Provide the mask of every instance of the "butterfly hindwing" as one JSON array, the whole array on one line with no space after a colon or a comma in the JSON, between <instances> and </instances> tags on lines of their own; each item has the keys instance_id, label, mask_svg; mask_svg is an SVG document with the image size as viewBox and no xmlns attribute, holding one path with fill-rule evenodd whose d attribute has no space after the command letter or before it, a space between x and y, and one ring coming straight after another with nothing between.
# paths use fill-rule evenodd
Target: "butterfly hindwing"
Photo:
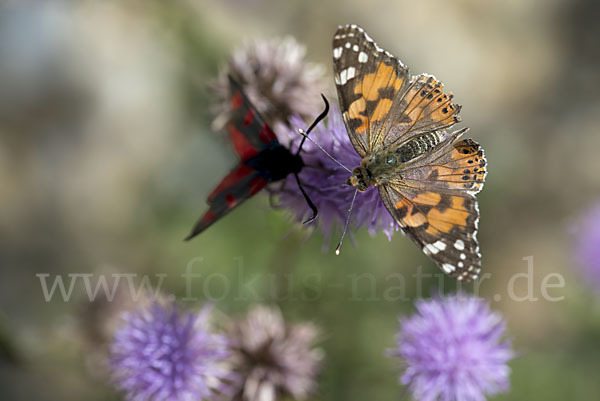
<instances>
[{"instance_id":1,"label":"butterfly hindwing","mask_svg":"<svg viewBox=\"0 0 600 401\"><path fill-rule=\"evenodd\" d=\"M379 187L380 196L385 206L407 235L446 273L459 280L469 281L478 277L481 269L481 257L476 236L479 215L475 198L468 194L455 194L427 191L420 189L407 190L407 188L392 184Z\"/></svg>"},{"instance_id":2,"label":"butterfly hindwing","mask_svg":"<svg viewBox=\"0 0 600 401\"><path fill-rule=\"evenodd\" d=\"M482 190L487 170L486 161L483 150L480 145L471 139L456 140L469 129L463 129L452 134L434 151L427 157L402 170L402 185L446 192L476 194Z\"/></svg>"}]
</instances>

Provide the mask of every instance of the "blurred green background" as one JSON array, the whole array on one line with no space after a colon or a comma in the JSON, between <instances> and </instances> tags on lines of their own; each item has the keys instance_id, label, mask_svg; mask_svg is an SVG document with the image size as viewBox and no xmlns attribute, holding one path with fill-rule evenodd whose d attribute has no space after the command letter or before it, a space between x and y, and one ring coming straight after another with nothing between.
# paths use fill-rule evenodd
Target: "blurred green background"
<instances>
[{"instance_id":1,"label":"blurred green background","mask_svg":"<svg viewBox=\"0 0 600 401\"><path fill-rule=\"evenodd\" d=\"M120 399L107 383L101 361L111 307L88 300L82 285L76 285L69 303L56 296L46 303L38 274L48 274L49 286L57 275L100 274L125 273L150 276L153 285L163 274L162 291L186 297L186 281L181 277L190 263L198 277L191 287L199 305L210 297L225 314L243 313L254 302L277 302L290 320L311 320L323 327L327 360L316 399L331 400L400 399L396 362L382 356L385 349L393 347L398 315L411 313L415 296L428 296L434 287L450 293L457 285L441 276L431 261L399 232L389 243L383 234L371 238L364 229L355 234L355 246L348 243L340 256L322 252L323 237L317 232L306 240L306 233L284 212L270 209L266 195L258 196L190 243L181 241L205 207L205 196L236 161L224 136L210 131L212 95L207 86L234 48L246 40L291 35L307 46L307 59L324 64L332 86L330 39L338 24L359 23L382 46L409 64L412 73L429 72L441 79L463 107L463 125L471 127L470 135L484 146L490 170L480 200L480 237L485 272L492 274L477 290L508 318L509 332L520 355L512 364L512 392L494 398L500 400L591 400L600 393L600 300L574 271L572 227L581 211L600 197L599 122L600 98L599 3L581 0L549 0L488 2L475 0L392 2L385 1L143 0L135 1L90 1L4 2L0 7L0 312L0 399L5 400L91 400ZM510 297L511 276L526 272L530 255L533 259L533 280L514 280L514 294L524 298L531 284L536 301L518 301ZM554 303L543 298L541 282L552 272L564 277L565 287L549 289L550 296L564 298ZM412 275L419 269L428 274L419 287ZM393 299L400 293L398 273L405 278L403 298Z\"/></svg>"}]
</instances>

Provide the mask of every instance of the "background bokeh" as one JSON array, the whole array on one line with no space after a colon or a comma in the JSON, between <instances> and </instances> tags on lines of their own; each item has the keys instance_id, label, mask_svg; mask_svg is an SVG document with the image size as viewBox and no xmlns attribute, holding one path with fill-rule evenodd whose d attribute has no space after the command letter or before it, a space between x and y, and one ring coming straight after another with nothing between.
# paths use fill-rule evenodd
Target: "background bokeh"
<instances>
[{"instance_id":1,"label":"background bokeh","mask_svg":"<svg viewBox=\"0 0 600 401\"><path fill-rule=\"evenodd\" d=\"M62 275L68 283L68 274L149 274L153 285L166 273L161 289L183 298L187 290L182 276L190 262L198 275L192 290L199 304L210 297L227 314L242 313L254 302L277 302L288 319L311 320L323 327L327 360L316 400L400 399L396 362L382 355L393 345L398 316L413 311L413 299L437 286L450 293L456 284L438 276L425 278L420 288L411 275L418 270L438 274L437 268L407 239L397 233L389 243L383 233L371 238L365 230L357 231L340 256L322 252L323 237L316 231L311 237L284 212L270 209L267 196L258 196L190 243L181 241L205 207L205 196L236 161L224 136L210 130L212 95L207 85L235 47L250 39L292 36L307 46L307 60L324 64L332 86L330 40L338 24L357 23L364 27L377 42L409 65L413 73L429 72L441 79L463 107L463 122L486 151L490 173L480 198L480 238L485 271L492 275L480 284L479 293L504 314L519 357L512 362L512 390L497 400L590 400L600 394L600 298L577 273L572 233L582 210L600 199L599 120L600 103L599 4L583 0L548 0L488 2L475 0L392 2L385 1L143 0L135 1L8 1L0 5L0 314L0 399L5 400L92 400L121 399L107 383L100 359L111 306L88 301L83 286L77 285L69 303L56 296L46 303L37 274ZM509 296L510 277L527 271L526 257L533 257L532 295L539 300L518 302ZM562 274L566 286L548 291L560 302L545 301L540 288L545 275ZM405 278L405 299L391 301L391 286L398 290L397 272ZM524 297L530 288L525 278L514 281L514 293Z\"/></svg>"}]
</instances>

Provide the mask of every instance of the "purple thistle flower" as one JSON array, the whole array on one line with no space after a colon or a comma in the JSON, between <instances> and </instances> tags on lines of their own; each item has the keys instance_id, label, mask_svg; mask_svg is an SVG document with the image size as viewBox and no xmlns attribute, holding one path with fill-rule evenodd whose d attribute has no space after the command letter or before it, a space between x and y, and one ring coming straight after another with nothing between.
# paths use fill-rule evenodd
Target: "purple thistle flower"
<instances>
[{"instance_id":1,"label":"purple thistle flower","mask_svg":"<svg viewBox=\"0 0 600 401\"><path fill-rule=\"evenodd\" d=\"M125 325L116 332L111 348L110 364L114 381L119 389L126 393L126 399L130 401L172 401L205 400L215 399L219 392L226 390L225 382L233 377L225 366L224 362L229 355L227 340L224 336L212 333L208 326L209 308L203 308L200 313L185 313L173 303L163 305L154 300L150 305L124 315Z\"/></svg>"},{"instance_id":2,"label":"purple thistle flower","mask_svg":"<svg viewBox=\"0 0 600 401\"><path fill-rule=\"evenodd\" d=\"M400 330L397 336L397 348L390 354L399 357L405 362L405 369L399 381L407 387L417 401L485 401L485 395L491 395L508 390L510 369L506 363L514 357L510 342L503 339L505 332L505 323L501 315L490 310L489 305L483 300L473 295L460 294L428 300L421 300L416 303L417 313L400 321Z\"/></svg>"},{"instance_id":3,"label":"purple thistle flower","mask_svg":"<svg viewBox=\"0 0 600 401\"><path fill-rule=\"evenodd\" d=\"M584 213L583 217L577 228L576 258L581 271L582 276L593 286L600 291L600 204L597 204Z\"/></svg>"},{"instance_id":4,"label":"purple thistle flower","mask_svg":"<svg viewBox=\"0 0 600 401\"><path fill-rule=\"evenodd\" d=\"M298 176L309 196L319 210L319 216L313 225L317 223L325 237L330 238L334 226L343 228L355 189L344 184L351 174L334 162L311 142L307 140L304 144L301 153L305 166ZM336 106L332 105L326 125L322 121L310 134L311 138L321 145L324 149L346 167L352 169L360 164L361 158L356 152L351 143L341 116ZM367 191L357 194L350 222L357 228L366 226L370 234L374 235L381 229L389 239L398 226L383 204L375 187L370 187ZM270 191L279 198L279 205L292 211L296 220L300 222L304 221L311 215L311 211L297 185L294 176L288 176L283 185L279 183L270 186ZM290 119L293 130L288 130L285 134L277 132L278 137L281 143L295 150L300 142L301 137L296 128L306 128L303 121L298 117Z\"/></svg>"},{"instance_id":5,"label":"purple thistle flower","mask_svg":"<svg viewBox=\"0 0 600 401\"><path fill-rule=\"evenodd\" d=\"M230 61L221 71L218 78L212 85L218 100L214 106L215 116L212 129L220 130L229 119L231 109L230 96L230 86L227 74L231 75L241 84L250 100L275 132L289 127L289 120L292 114L298 115L308 120L313 118L320 112L322 105L320 94L326 92L329 87L324 75L325 69L323 65L309 62L305 58L306 48L291 37L266 40L255 40L237 48L232 54Z\"/></svg>"},{"instance_id":6,"label":"purple thistle flower","mask_svg":"<svg viewBox=\"0 0 600 401\"><path fill-rule=\"evenodd\" d=\"M288 396L303 401L316 390L316 378L320 370L323 357L322 350L313 347L320 331L310 323L290 324L285 322L279 309L256 305L245 317L234 322L229 329L229 335L232 341L233 355L233 365L241 380L238 381L239 387L234 400L253 401L274 401Z\"/></svg>"}]
</instances>

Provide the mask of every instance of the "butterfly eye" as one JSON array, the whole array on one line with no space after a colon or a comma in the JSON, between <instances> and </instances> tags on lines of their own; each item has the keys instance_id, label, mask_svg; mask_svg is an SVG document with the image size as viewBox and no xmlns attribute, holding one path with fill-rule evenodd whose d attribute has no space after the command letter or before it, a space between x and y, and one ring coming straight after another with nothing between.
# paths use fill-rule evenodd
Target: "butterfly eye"
<instances>
[{"instance_id":1,"label":"butterfly eye","mask_svg":"<svg viewBox=\"0 0 600 401\"><path fill-rule=\"evenodd\" d=\"M397 160L395 156L391 155L389 155L386 160L386 164L390 166L393 166L397 164Z\"/></svg>"}]
</instances>

